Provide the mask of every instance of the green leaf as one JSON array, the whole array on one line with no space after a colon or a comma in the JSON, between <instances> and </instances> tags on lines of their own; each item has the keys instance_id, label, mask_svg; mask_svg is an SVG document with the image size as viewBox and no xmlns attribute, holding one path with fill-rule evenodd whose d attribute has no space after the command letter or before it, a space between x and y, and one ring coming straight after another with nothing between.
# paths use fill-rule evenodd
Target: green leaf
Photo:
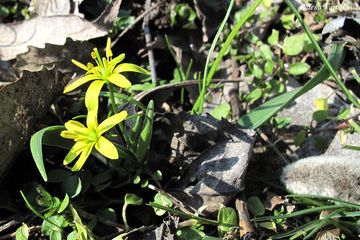
<instances>
[{"instance_id":1,"label":"green leaf","mask_svg":"<svg viewBox=\"0 0 360 240\"><path fill-rule=\"evenodd\" d=\"M250 68L250 69L252 73L256 78L261 79L263 75L263 71L257 64L253 64Z\"/></svg>"},{"instance_id":2,"label":"green leaf","mask_svg":"<svg viewBox=\"0 0 360 240\"><path fill-rule=\"evenodd\" d=\"M246 96L246 99L245 97L246 102L252 103L256 101L261 98L261 97L263 93L261 89L259 88L257 88L253 90Z\"/></svg>"},{"instance_id":3,"label":"green leaf","mask_svg":"<svg viewBox=\"0 0 360 240\"><path fill-rule=\"evenodd\" d=\"M306 73L311 67L307 63L299 62L298 63L294 63L290 65L289 72L290 74L295 75L300 75Z\"/></svg>"},{"instance_id":4,"label":"green leaf","mask_svg":"<svg viewBox=\"0 0 360 240\"><path fill-rule=\"evenodd\" d=\"M53 169L48 172L48 181L52 183L59 183L64 181L72 175L73 174L69 171L64 169Z\"/></svg>"},{"instance_id":5,"label":"green leaf","mask_svg":"<svg viewBox=\"0 0 360 240\"><path fill-rule=\"evenodd\" d=\"M83 224L81 219L75 208L70 204L69 206L72 216L73 217L79 240L87 240L88 238L88 232L86 226Z\"/></svg>"},{"instance_id":6,"label":"green leaf","mask_svg":"<svg viewBox=\"0 0 360 240\"><path fill-rule=\"evenodd\" d=\"M265 72L270 75L273 73L274 66L274 62L271 60L267 60L269 61L266 61L264 68Z\"/></svg>"},{"instance_id":7,"label":"green leaf","mask_svg":"<svg viewBox=\"0 0 360 240\"><path fill-rule=\"evenodd\" d=\"M272 0L264 0L262 3L264 7L269 8L271 7Z\"/></svg>"},{"instance_id":8,"label":"green leaf","mask_svg":"<svg viewBox=\"0 0 360 240\"><path fill-rule=\"evenodd\" d=\"M230 207L224 207L219 210L217 218L219 224L218 226L218 230L220 234L222 237L233 228L238 226L238 216L235 210L236 209L234 209Z\"/></svg>"},{"instance_id":9,"label":"green leaf","mask_svg":"<svg viewBox=\"0 0 360 240\"><path fill-rule=\"evenodd\" d=\"M326 66L323 66L314 77L307 82L303 87L295 89L293 91L282 94L266 102L260 106L250 111L250 112L239 119L238 122L242 127L247 128L255 129L259 127L267 121L279 111L285 107L288 103L294 100L298 97L307 92L317 85L325 80L329 77L329 72ZM341 45L334 44L331 50L329 60L334 68L337 69L341 66L344 56L343 46Z\"/></svg>"},{"instance_id":10,"label":"green leaf","mask_svg":"<svg viewBox=\"0 0 360 240\"><path fill-rule=\"evenodd\" d=\"M154 110L154 102L151 100L148 105L146 110L142 127L142 130L139 137L137 147L137 159L140 161L144 160L147 154L149 148L152 135L153 124Z\"/></svg>"},{"instance_id":11,"label":"green leaf","mask_svg":"<svg viewBox=\"0 0 360 240\"><path fill-rule=\"evenodd\" d=\"M77 240L78 239L78 235L76 231L72 231L67 237L67 240Z\"/></svg>"},{"instance_id":12,"label":"green leaf","mask_svg":"<svg viewBox=\"0 0 360 240\"><path fill-rule=\"evenodd\" d=\"M27 240L29 238L29 234L30 230L28 226L24 223L22 223L22 226L17 229L16 232L15 237L16 235L16 240Z\"/></svg>"},{"instance_id":13,"label":"green leaf","mask_svg":"<svg viewBox=\"0 0 360 240\"><path fill-rule=\"evenodd\" d=\"M304 46L303 50L306 52L312 52L315 48L310 39L306 33L302 33L301 36L303 37L304 41ZM321 38L319 37L321 36L313 34L315 40L317 41Z\"/></svg>"},{"instance_id":14,"label":"green leaf","mask_svg":"<svg viewBox=\"0 0 360 240\"><path fill-rule=\"evenodd\" d=\"M134 84L131 86L129 90L132 91L147 91L152 89L155 88L155 84L154 83L146 82L145 83L139 84Z\"/></svg>"},{"instance_id":15,"label":"green leaf","mask_svg":"<svg viewBox=\"0 0 360 240\"><path fill-rule=\"evenodd\" d=\"M279 129L283 128L287 126L291 123L291 117L276 117L274 118L276 126Z\"/></svg>"},{"instance_id":16,"label":"green leaf","mask_svg":"<svg viewBox=\"0 0 360 240\"><path fill-rule=\"evenodd\" d=\"M185 228L177 231L176 234L179 240L203 240L204 236L205 238L205 233L197 229L191 228Z\"/></svg>"},{"instance_id":17,"label":"green leaf","mask_svg":"<svg viewBox=\"0 0 360 240\"><path fill-rule=\"evenodd\" d=\"M43 221L41 232L47 236L50 236L53 231L59 232L60 230L58 226L62 227L65 226L66 223L66 219L61 215L56 215L49 217L47 221ZM51 221L48 221L49 220ZM54 225L55 224L57 225Z\"/></svg>"},{"instance_id":18,"label":"green leaf","mask_svg":"<svg viewBox=\"0 0 360 240\"><path fill-rule=\"evenodd\" d=\"M289 56L295 56L299 54L303 49L304 45L304 40L301 36L297 35L293 35L289 37L287 36L284 40L284 42L282 46L282 49L285 54Z\"/></svg>"},{"instance_id":19,"label":"green leaf","mask_svg":"<svg viewBox=\"0 0 360 240\"><path fill-rule=\"evenodd\" d=\"M218 105L209 113L215 118L219 120L221 120L223 118L227 118L225 117L229 116L231 108L229 104L227 103L223 103Z\"/></svg>"},{"instance_id":20,"label":"green leaf","mask_svg":"<svg viewBox=\"0 0 360 240\"><path fill-rule=\"evenodd\" d=\"M115 211L113 210L115 209L109 208L102 208L104 209L99 209L98 208L97 213L96 215L102 218L112 222L117 222L117 216Z\"/></svg>"},{"instance_id":21,"label":"green leaf","mask_svg":"<svg viewBox=\"0 0 360 240\"><path fill-rule=\"evenodd\" d=\"M275 46L278 44L279 35L279 31L275 30L277 29L272 29L272 33L271 34L268 38L267 40L270 45Z\"/></svg>"},{"instance_id":22,"label":"green leaf","mask_svg":"<svg viewBox=\"0 0 360 240\"><path fill-rule=\"evenodd\" d=\"M127 205L141 205L143 202L142 198L134 194L129 193L125 195L124 200L124 204Z\"/></svg>"},{"instance_id":23,"label":"green leaf","mask_svg":"<svg viewBox=\"0 0 360 240\"><path fill-rule=\"evenodd\" d=\"M162 172L160 170L156 170L158 171L155 171L152 175L153 178L158 181L161 181L163 177Z\"/></svg>"},{"instance_id":24,"label":"green leaf","mask_svg":"<svg viewBox=\"0 0 360 240\"><path fill-rule=\"evenodd\" d=\"M281 18L280 19L282 24L285 29L289 30L293 28L294 26L295 14L282 14Z\"/></svg>"},{"instance_id":25,"label":"green leaf","mask_svg":"<svg viewBox=\"0 0 360 240\"><path fill-rule=\"evenodd\" d=\"M55 132L59 133L59 130L65 130L64 126L51 126L46 128L45 128L37 132L33 135L32 136L30 140L30 148L32 156L35 162L36 166L45 182L46 180L47 182L47 176L44 164L42 149L43 139L47 133Z\"/></svg>"},{"instance_id":26,"label":"green leaf","mask_svg":"<svg viewBox=\"0 0 360 240\"><path fill-rule=\"evenodd\" d=\"M107 183L111 181L115 173L113 170L106 170L108 171L104 171L96 175L92 178L92 185L95 186L101 185L105 183Z\"/></svg>"},{"instance_id":27,"label":"green leaf","mask_svg":"<svg viewBox=\"0 0 360 240\"><path fill-rule=\"evenodd\" d=\"M247 204L248 210L255 216L261 216L265 214L265 209L262 203L258 197L257 196L253 196L249 198L248 197Z\"/></svg>"},{"instance_id":28,"label":"green leaf","mask_svg":"<svg viewBox=\"0 0 360 240\"><path fill-rule=\"evenodd\" d=\"M328 117L328 111L326 110L317 110L319 111L315 111L313 114L312 118L318 123L325 121Z\"/></svg>"},{"instance_id":29,"label":"green leaf","mask_svg":"<svg viewBox=\"0 0 360 240\"><path fill-rule=\"evenodd\" d=\"M136 174L133 178L133 184L139 184L141 181L141 177L140 176Z\"/></svg>"},{"instance_id":30,"label":"green leaf","mask_svg":"<svg viewBox=\"0 0 360 240\"><path fill-rule=\"evenodd\" d=\"M62 213L67 207L69 203L69 198L68 194L65 194L65 196L62 202L61 203L60 207L58 208L57 213Z\"/></svg>"},{"instance_id":31,"label":"green leaf","mask_svg":"<svg viewBox=\"0 0 360 240\"><path fill-rule=\"evenodd\" d=\"M262 44L260 47L260 52L262 57L266 60L272 60L272 55L273 57L272 50L270 48L270 46L266 44Z\"/></svg>"},{"instance_id":32,"label":"green leaf","mask_svg":"<svg viewBox=\"0 0 360 240\"><path fill-rule=\"evenodd\" d=\"M173 205L172 201L165 195L159 192L154 196L154 203L156 203L166 207L172 207ZM166 212L165 210L157 208L154 207L154 211L157 216L161 216L165 214Z\"/></svg>"},{"instance_id":33,"label":"green leaf","mask_svg":"<svg viewBox=\"0 0 360 240\"><path fill-rule=\"evenodd\" d=\"M66 193L72 198L76 197L79 193L80 194L82 188L82 184L81 180L77 175L73 175L67 179L61 184L61 188L64 193Z\"/></svg>"},{"instance_id":34,"label":"green leaf","mask_svg":"<svg viewBox=\"0 0 360 240\"><path fill-rule=\"evenodd\" d=\"M261 227L269 230L275 231L277 230L275 222L267 221L269 222L262 222L258 225Z\"/></svg>"},{"instance_id":35,"label":"green leaf","mask_svg":"<svg viewBox=\"0 0 360 240\"><path fill-rule=\"evenodd\" d=\"M298 146L299 146L305 141L306 135L306 131L303 129L301 130L295 135L293 140L295 145Z\"/></svg>"},{"instance_id":36,"label":"green leaf","mask_svg":"<svg viewBox=\"0 0 360 240\"><path fill-rule=\"evenodd\" d=\"M49 238L51 240L62 240L62 236L61 232L54 230L52 231L51 232Z\"/></svg>"}]
</instances>

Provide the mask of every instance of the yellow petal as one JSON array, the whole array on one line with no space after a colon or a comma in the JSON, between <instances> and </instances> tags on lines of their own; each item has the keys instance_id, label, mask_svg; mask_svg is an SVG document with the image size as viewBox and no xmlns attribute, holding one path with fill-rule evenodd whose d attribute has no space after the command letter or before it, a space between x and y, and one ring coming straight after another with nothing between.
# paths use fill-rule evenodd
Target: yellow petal
<instances>
[{"instance_id":1,"label":"yellow petal","mask_svg":"<svg viewBox=\"0 0 360 240\"><path fill-rule=\"evenodd\" d=\"M103 86L105 82L106 81L97 80L93 82L92 82L86 92L85 97L85 106L87 107L88 111L92 111L93 110L97 112L98 110L99 99L99 95Z\"/></svg>"},{"instance_id":2,"label":"yellow petal","mask_svg":"<svg viewBox=\"0 0 360 240\"><path fill-rule=\"evenodd\" d=\"M98 126L97 131L99 135L99 136L113 127L120 122L124 120L127 116L128 115L126 111L123 111L110 117L106 119Z\"/></svg>"},{"instance_id":3,"label":"yellow petal","mask_svg":"<svg viewBox=\"0 0 360 240\"><path fill-rule=\"evenodd\" d=\"M95 134L94 137L92 133L91 137L97 138L97 135L96 130L98 126L97 113L98 115L97 109L94 109L90 111L89 110L86 119L87 127L92 130Z\"/></svg>"},{"instance_id":4,"label":"yellow petal","mask_svg":"<svg viewBox=\"0 0 360 240\"><path fill-rule=\"evenodd\" d=\"M72 162L81 152L87 145L86 143L82 142L76 142L65 157L63 164L66 165Z\"/></svg>"},{"instance_id":5,"label":"yellow petal","mask_svg":"<svg viewBox=\"0 0 360 240\"><path fill-rule=\"evenodd\" d=\"M62 137L68 139L74 139L78 137L79 136L70 131L66 130L65 130L61 132L60 135Z\"/></svg>"},{"instance_id":6,"label":"yellow petal","mask_svg":"<svg viewBox=\"0 0 360 240\"><path fill-rule=\"evenodd\" d=\"M65 87L64 92L62 93L67 93L75 89L89 81L99 79L95 74L90 74L76 80L72 83Z\"/></svg>"},{"instance_id":7,"label":"yellow petal","mask_svg":"<svg viewBox=\"0 0 360 240\"><path fill-rule=\"evenodd\" d=\"M71 170L74 171L79 171L82 167L89 156L91 152L94 145L94 143L90 144L88 144L83 150L79 158L72 168Z\"/></svg>"},{"instance_id":8,"label":"yellow petal","mask_svg":"<svg viewBox=\"0 0 360 240\"><path fill-rule=\"evenodd\" d=\"M114 73L112 75L108 77L108 80L115 85L121 88L130 88L131 86L131 82L124 76L120 74Z\"/></svg>"},{"instance_id":9,"label":"yellow petal","mask_svg":"<svg viewBox=\"0 0 360 240\"><path fill-rule=\"evenodd\" d=\"M119 158L117 149L116 148L112 142L111 142L107 139L105 137L101 136L98 141L95 145L95 147L101 154L110 159L117 159Z\"/></svg>"},{"instance_id":10,"label":"yellow petal","mask_svg":"<svg viewBox=\"0 0 360 240\"><path fill-rule=\"evenodd\" d=\"M86 136L90 134L92 132L82 124L81 123L74 120L70 120L64 124L67 130L68 130L74 134L77 135L81 135L81 136L85 135Z\"/></svg>"},{"instance_id":11,"label":"yellow petal","mask_svg":"<svg viewBox=\"0 0 360 240\"><path fill-rule=\"evenodd\" d=\"M125 56L124 52L123 54L121 54L113 59L109 61L109 68L112 73L117 64L121 62L125 57Z\"/></svg>"},{"instance_id":12,"label":"yellow petal","mask_svg":"<svg viewBox=\"0 0 360 240\"><path fill-rule=\"evenodd\" d=\"M72 63L82 69L86 71L90 70L89 69L89 67L88 67L84 64L74 59L71 59Z\"/></svg>"},{"instance_id":13,"label":"yellow petal","mask_svg":"<svg viewBox=\"0 0 360 240\"><path fill-rule=\"evenodd\" d=\"M149 71L137 65L129 63L121 63L123 64L119 64L115 69L114 72L120 73L125 72L135 72L144 74L149 75L150 73Z\"/></svg>"},{"instance_id":14,"label":"yellow petal","mask_svg":"<svg viewBox=\"0 0 360 240\"><path fill-rule=\"evenodd\" d=\"M111 50L111 39L112 38L108 37L106 47L106 57L109 58L113 56L113 54Z\"/></svg>"}]
</instances>

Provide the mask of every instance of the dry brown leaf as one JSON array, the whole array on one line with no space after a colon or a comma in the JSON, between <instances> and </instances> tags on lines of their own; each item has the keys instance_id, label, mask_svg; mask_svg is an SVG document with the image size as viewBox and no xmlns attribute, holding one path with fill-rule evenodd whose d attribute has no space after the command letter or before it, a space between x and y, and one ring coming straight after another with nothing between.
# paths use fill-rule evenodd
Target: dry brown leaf
<instances>
[{"instance_id":1,"label":"dry brown leaf","mask_svg":"<svg viewBox=\"0 0 360 240\"><path fill-rule=\"evenodd\" d=\"M32 132L33 127L36 122L47 111L55 96L60 93L69 79L65 77L55 68L48 70L44 68L38 72L30 72L24 71L21 77L17 80L15 82L0 86L0 100L1 104L0 131L0 176L5 176L5 171L18 152L19 148L21 148Z\"/></svg>"},{"instance_id":2,"label":"dry brown leaf","mask_svg":"<svg viewBox=\"0 0 360 240\"><path fill-rule=\"evenodd\" d=\"M255 134L252 130L241 129L236 125L230 123L225 120L219 121L210 116L190 116L183 113L172 117L182 125L174 135L171 144L173 163L185 171L178 182L174 185L169 193L181 202L187 208L192 211L201 211L205 214L216 212L220 207L229 203L243 188L243 182L250 157ZM171 127L175 130L177 123L172 122Z\"/></svg>"},{"instance_id":3,"label":"dry brown leaf","mask_svg":"<svg viewBox=\"0 0 360 240\"><path fill-rule=\"evenodd\" d=\"M14 59L18 54L28 52L28 46L32 46L40 48L44 48L46 43L62 45L66 42L66 38L69 37L74 40L83 41L106 35L111 24L117 17L121 2L121 0L116 0L111 3L108 6L98 19L94 21L88 21L76 15L48 16L38 16L26 21L17 23L1 24L0 29L1 36L0 43L0 60L7 60Z\"/></svg>"},{"instance_id":4,"label":"dry brown leaf","mask_svg":"<svg viewBox=\"0 0 360 240\"><path fill-rule=\"evenodd\" d=\"M281 204L284 204L285 200L280 196L271 192L267 191L266 193L265 208L266 210L273 211L273 209L277 206Z\"/></svg>"}]
</instances>

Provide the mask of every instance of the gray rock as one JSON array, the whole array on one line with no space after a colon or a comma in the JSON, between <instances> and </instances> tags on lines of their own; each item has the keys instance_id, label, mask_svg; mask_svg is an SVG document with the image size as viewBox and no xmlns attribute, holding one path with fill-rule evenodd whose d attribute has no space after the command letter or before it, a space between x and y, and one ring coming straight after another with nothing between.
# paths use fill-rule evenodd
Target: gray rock
<instances>
[{"instance_id":1,"label":"gray rock","mask_svg":"<svg viewBox=\"0 0 360 240\"><path fill-rule=\"evenodd\" d=\"M278 117L291 117L292 119L291 124L301 126L308 126L311 122L312 118L312 114L315 110L315 106L314 104L316 99L321 98L328 98L328 102L330 111L338 111L338 105L336 101L336 96L334 93L333 89L328 86L324 84L319 84L311 90L304 94L298 98L293 103L289 105L281 111L279 112ZM296 81L292 81L288 84L291 86L289 90L297 87L298 83Z\"/></svg>"}]
</instances>

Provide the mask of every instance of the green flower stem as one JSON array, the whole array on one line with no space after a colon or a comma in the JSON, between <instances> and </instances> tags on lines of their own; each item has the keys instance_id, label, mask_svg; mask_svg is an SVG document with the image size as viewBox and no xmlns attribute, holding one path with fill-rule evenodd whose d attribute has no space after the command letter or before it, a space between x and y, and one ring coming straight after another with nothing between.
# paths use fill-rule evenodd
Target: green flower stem
<instances>
[{"instance_id":1,"label":"green flower stem","mask_svg":"<svg viewBox=\"0 0 360 240\"><path fill-rule=\"evenodd\" d=\"M122 210L122 216L123 222L125 226L126 231L128 231L130 228L128 224L126 215L126 211L128 204L124 203Z\"/></svg>"},{"instance_id":2,"label":"green flower stem","mask_svg":"<svg viewBox=\"0 0 360 240\"><path fill-rule=\"evenodd\" d=\"M107 86L109 90L109 95L111 103L113 113L115 114L118 113L116 102L115 103L114 91L111 84L107 83ZM126 134L124 126L121 121L118 125L120 129L122 136L124 140L128 146L132 146L129 144L131 144L129 139L127 135Z\"/></svg>"}]
</instances>

